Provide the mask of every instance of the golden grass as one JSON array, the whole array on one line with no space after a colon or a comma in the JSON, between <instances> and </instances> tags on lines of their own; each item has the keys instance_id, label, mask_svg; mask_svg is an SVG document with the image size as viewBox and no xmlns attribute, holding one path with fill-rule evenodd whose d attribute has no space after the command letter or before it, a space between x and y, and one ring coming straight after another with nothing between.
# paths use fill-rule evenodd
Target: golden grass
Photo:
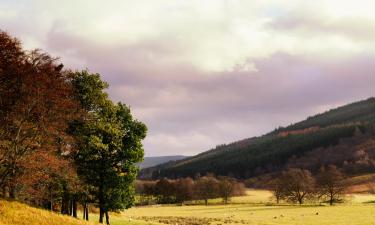
<instances>
[{"instance_id":1,"label":"golden grass","mask_svg":"<svg viewBox=\"0 0 375 225\"><path fill-rule=\"evenodd\" d=\"M348 195L346 203L334 206L322 205L306 205L302 206L286 204L276 205L273 200L270 192L262 190L249 190L246 196L232 198L231 204L225 205L221 204L221 199L212 199L209 206L199 205L180 206L174 205L139 207L135 207L118 214L111 212L111 225L160 225L164 224L179 225L239 225L243 224L266 225L278 224L285 225L375 225L375 195L365 194L356 194ZM88 223L70 217L64 216L44 210L33 208L17 202L0 201L0 225L93 225L97 225L98 216L94 214L90 214L90 220L95 222Z\"/></svg>"},{"instance_id":2,"label":"golden grass","mask_svg":"<svg viewBox=\"0 0 375 225\"><path fill-rule=\"evenodd\" d=\"M0 225L92 225L97 224L92 222L87 222L80 220L67 216L62 215L45 210L34 208L18 202L13 201L13 202L10 201L0 200Z\"/></svg>"},{"instance_id":3,"label":"golden grass","mask_svg":"<svg viewBox=\"0 0 375 225\"><path fill-rule=\"evenodd\" d=\"M231 204L225 205L218 205L220 199L211 200L212 205L206 206L202 205L180 206L171 205L165 206L156 206L132 208L122 213L122 215L113 219L113 225L121 225L130 219L152 223L157 223L185 225L239 225L243 224L266 225L280 224L287 225L375 225L375 205L369 202L375 201L375 196L367 194L356 194L348 196L346 203L334 206L322 205L303 205L305 206L282 204L284 205L276 205L270 197L272 196L269 191L249 190L247 196L233 198Z\"/></svg>"}]
</instances>

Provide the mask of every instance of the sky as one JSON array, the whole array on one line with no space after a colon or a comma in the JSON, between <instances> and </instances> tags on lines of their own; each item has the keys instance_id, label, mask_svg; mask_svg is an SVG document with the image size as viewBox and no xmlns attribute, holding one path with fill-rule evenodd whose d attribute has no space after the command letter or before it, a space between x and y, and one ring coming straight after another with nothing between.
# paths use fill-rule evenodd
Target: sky
<instances>
[{"instance_id":1,"label":"sky","mask_svg":"<svg viewBox=\"0 0 375 225\"><path fill-rule=\"evenodd\" d=\"M66 68L77 70L88 69L92 72L100 73L110 86L108 92L112 100L124 102L130 106L135 117L146 124L149 130L144 145L146 156L179 155L193 155L212 148L217 145L264 134L280 126L286 126L312 115L351 102L375 96L375 2L371 0L325 1L321 0L307 1L281 0L277 1L223 0L135 0L63 0L0 0L0 28L20 39L26 49L39 48L59 58Z\"/></svg>"}]
</instances>

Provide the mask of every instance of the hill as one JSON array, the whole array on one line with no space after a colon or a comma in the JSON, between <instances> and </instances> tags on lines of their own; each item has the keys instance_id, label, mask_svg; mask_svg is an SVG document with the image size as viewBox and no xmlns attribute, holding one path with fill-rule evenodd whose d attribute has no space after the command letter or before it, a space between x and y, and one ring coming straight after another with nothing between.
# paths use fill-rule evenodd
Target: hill
<instances>
[{"instance_id":1,"label":"hill","mask_svg":"<svg viewBox=\"0 0 375 225\"><path fill-rule=\"evenodd\" d=\"M269 133L259 137L255 137L219 146L206 152L171 163L163 164L141 171L141 177L147 178L171 177L169 178L192 176L198 174L214 173L218 175L232 175L239 178L248 178L268 173L276 172L293 165L304 166L314 170L327 163L335 164L340 167L345 167L351 173L360 172L353 168L359 166L360 162L366 159L364 163L370 165L362 170L368 172L371 168L375 155L372 151L374 143L368 141L375 137L374 127L375 121L375 97L362 101L353 103L310 117L305 120L286 127L281 127ZM333 156L332 160L322 160L314 161L313 165L309 162L311 158L326 159L325 154ZM360 153L363 143L367 144L367 151ZM345 157L340 157L342 152Z\"/></svg>"},{"instance_id":2,"label":"hill","mask_svg":"<svg viewBox=\"0 0 375 225\"><path fill-rule=\"evenodd\" d=\"M48 211L31 207L24 204L13 201L14 202L4 200L0 200L0 225L61 225L93 225L97 223L95 223L82 221L68 216L62 215Z\"/></svg>"},{"instance_id":3,"label":"hill","mask_svg":"<svg viewBox=\"0 0 375 225\"><path fill-rule=\"evenodd\" d=\"M146 168L152 167L161 164L166 163L172 161L180 160L186 158L186 156L177 155L173 156L162 156L148 157L144 157L144 161L138 164L141 169Z\"/></svg>"}]
</instances>

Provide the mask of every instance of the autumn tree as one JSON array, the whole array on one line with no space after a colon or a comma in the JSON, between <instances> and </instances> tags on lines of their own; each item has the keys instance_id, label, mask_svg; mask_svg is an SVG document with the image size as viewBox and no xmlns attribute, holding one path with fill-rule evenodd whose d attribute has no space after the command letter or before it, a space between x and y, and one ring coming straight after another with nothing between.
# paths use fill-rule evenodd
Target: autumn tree
<instances>
[{"instance_id":1,"label":"autumn tree","mask_svg":"<svg viewBox=\"0 0 375 225\"><path fill-rule=\"evenodd\" d=\"M76 98L87 112L87 116L82 120L76 120L71 124L70 131L77 139L77 152L75 158L79 176L88 184L93 187L93 193L97 205L100 210L99 222L103 223L105 214L107 224L109 224L109 212L128 208L134 203L134 188L132 184L136 177L137 170L136 163L142 160L143 156L143 149L141 141L144 139L147 131L146 126L132 117L130 110L127 106L121 103L114 104L109 99L104 90L109 86L101 80L99 74L91 74L87 71L73 73L73 83L75 90Z\"/></svg>"},{"instance_id":2,"label":"autumn tree","mask_svg":"<svg viewBox=\"0 0 375 225\"><path fill-rule=\"evenodd\" d=\"M71 162L62 156L59 156L52 152L38 151L28 156L26 161L22 165L22 174L18 177L17 181L23 187L19 193L20 197L35 205L53 210L60 202L60 200L63 196L63 189L64 185L72 190L77 190L77 188L79 181L74 168Z\"/></svg>"},{"instance_id":3,"label":"autumn tree","mask_svg":"<svg viewBox=\"0 0 375 225\"><path fill-rule=\"evenodd\" d=\"M180 178L182 179L178 179L175 183L176 197L176 202L181 204L181 206L184 202L185 201L191 200L193 199L194 191L194 181L190 178Z\"/></svg>"},{"instance_id":4,"label":"autumn tree","mask_svg":"<svg viewBox=\"0 0 375 225\"><path fill-rule=\"evenodd\" d=\"M322 167L318 175L316 176L317 192L321 198L326 199L327 199L330 205L333 205L334 202L337 202L341 200L345 193L346 187L343 174L333 165L331 165L326 168Z\"/></svg>"},{"instance_id":5,"label":"autumn tree","mask_svg":"<svg viewBox=\"0 0 375 225\"><path fill-rule=\"evenodd\" d=\"M0 134L1 138L0 143L0 185L3 190L9 190L9 194L11 198L15 198L20 174L22 174L22 165L29 156L38 151L53 152L57 154L58 144L56 140L63 140L67 138L66 129L69 121L77 117L78 105L72 97L73 93L71 82L69 75L66 71L62 70L62 65L58 63L56 59L38 50L28 51L24 51L20 43L17 39L10 37L6 32L0 32Z\"/></svg>"}]
</instances>

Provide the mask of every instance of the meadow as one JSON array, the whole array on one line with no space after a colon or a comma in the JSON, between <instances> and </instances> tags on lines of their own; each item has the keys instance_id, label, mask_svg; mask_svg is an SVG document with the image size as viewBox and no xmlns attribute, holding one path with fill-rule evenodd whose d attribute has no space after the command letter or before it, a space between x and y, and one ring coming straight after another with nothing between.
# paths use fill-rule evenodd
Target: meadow
<instances>
[{"instance_id":1,"label":"meadow","mask_svg":"<svg viewBox=\"0 0 375 225\"><path fill-rule=\"evenodd\" d=\"M284 204L276 205L273 200L270 192L261 190L248 190L246 196L232 198L230 204L224 205L220 199L211 199L208 206L203 205L202 202L191 202L191 205L180 206L174 205L159 205L139 207L134 207L121 213L111 213L111 225L160 225L164 224L181 225L239 225L243 224L266 225L286 224L293 225L375 225L375 195L365 194L353 194L347 196L345 203L330 206L323 204L310 203L302 206L283 203ZM48 225L97 225L97 215L93 214L90 215L90 222L86 222L81 220L40 209L34 208L18 202L1 200L0 203L0 225Z\"/></svg>"},{"instance_id":2,"label":"meadow","mask_svg":"<svg viewBox=\"0 0 375 225\"><path fill-rule=\"evenodd\" d=\"M231 203L226 205L222 204L220 199L211 200L209 206L199 205L194 205L178 206L174 205L135 207L116 215L112 215L112 225L135 224L141 225L150 224L197 225L239 225L244 224L265 225L278 224L299 225L303 224L308 225L343 225L366 225L375 224L375 196L367 194L358 194L348 195L344 203L331 206L320 204L312 203L300 206L298 205L285 204L276 205L272 199L271 193L267 191L255 190L249 190L246 196L232 198Z\"/></svg>"}]
</instances>

